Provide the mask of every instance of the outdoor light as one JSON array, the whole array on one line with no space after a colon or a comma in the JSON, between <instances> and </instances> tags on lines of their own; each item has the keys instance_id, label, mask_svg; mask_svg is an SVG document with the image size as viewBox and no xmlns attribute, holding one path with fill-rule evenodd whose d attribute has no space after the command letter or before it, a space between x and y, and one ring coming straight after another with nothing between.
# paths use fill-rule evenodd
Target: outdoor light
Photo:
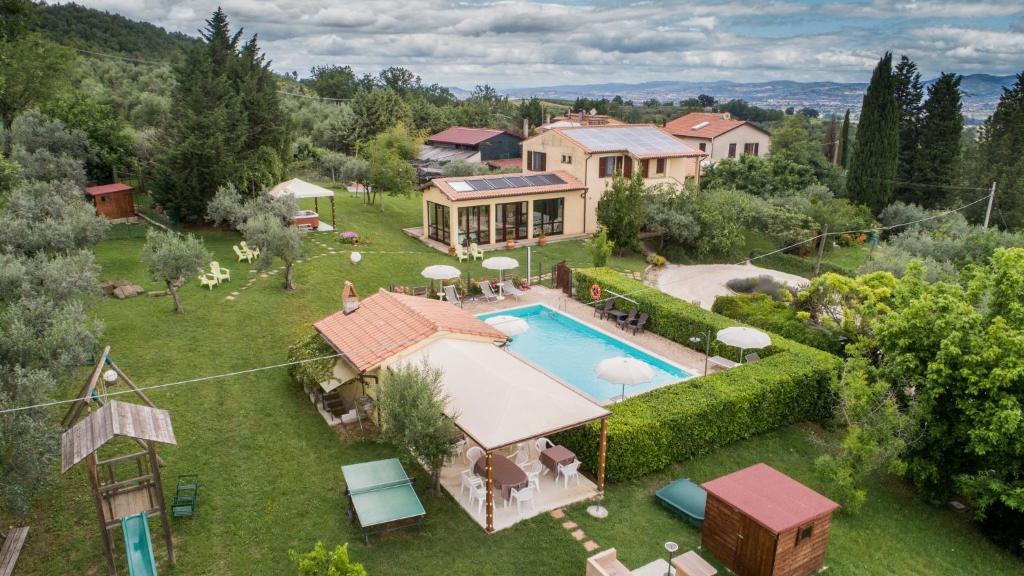
<instances>
[{"instance_id":1,"label":"outdoor light","mask_svg":"<svg viewBox=\"0 0 1024 576\"><path fill-rule=\"evenodd\" d=\"M105 382L109 383L113 383L118 379L118 375L116 371L112 369L109 369L103 373L103 378Z\"/></svg>"},{"instance_id":2,"label":"outdoor light","mask_svg":"<svg viewBox=\"0 0 1024 576\"><path fill-rule=\"evenodd\" d=\"M705 357L704 376L707 376L708 372L708 359L710 355L710 332L702 333L698 336L693 336L688 339L693 344L698 344L702 341L706 342L705 351Z\"/></svg>"},{"instance_id":3,"label":"outdoor light","mask_svg":"<svg viewBox=\"0 0 1024 576\"><path fill-rule=\"evenodd\" d=\"M664 544L664 548L665 548L668 554L668 562L669 566L665 576L672 576L672 572L671 561L673 554L678 551L679 547L677 543L669 541Z\"/></svg>"},{"instance_id":4,"label":"outdoor light","mask_svg":"<svg viewBox=\"0 0 1024 576\"><path fill-rule=\"evenodd\" d=\"M357 252L352 252L350 256L351 263L354 265L357 264L361 261L362 257L361 253Z\"/></svg>"}]
</instances>

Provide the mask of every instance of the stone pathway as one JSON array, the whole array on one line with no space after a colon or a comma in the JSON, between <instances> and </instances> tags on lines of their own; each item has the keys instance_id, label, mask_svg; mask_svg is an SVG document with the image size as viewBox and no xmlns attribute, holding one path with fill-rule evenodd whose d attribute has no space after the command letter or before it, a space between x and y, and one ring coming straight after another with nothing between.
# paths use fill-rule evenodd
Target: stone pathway
<instances>
[{"instance_id":1,"label":"stone pathway","mask_svg":"<svg viewBox=\"0 0 1024 576\"><path fill-rule=\"evenodd\" d=\"M267 271L261 272L254 268L248 270L249 277L241 287L231 292L223 299L226 301L233 301L237 299L241 296L241 292L245 291L252 287L258 280L267 279L285 271L285 266L281 266ZM335 248L326 242L318 239L314 239L309 242L315 247L324 250L302 259L296 260L295 265L311 262L322 257L339 253Z\"/></svg>"},{"instance_id":2,"label":"stone pathway","mask_svg":"<svg viewBox=\"0 0 1024 576\"><path fill-rule=\"evenodd\" d=\"M578 525L567 516L564 509L558 508L550 512L551 517L557 520L565 520L561 525L569 534L573 539L581 543L584 549L588 552L592 552L600 548L600 545L592 539L589 539L583 529L579 528Z\"/></svg>"}]
</instances>

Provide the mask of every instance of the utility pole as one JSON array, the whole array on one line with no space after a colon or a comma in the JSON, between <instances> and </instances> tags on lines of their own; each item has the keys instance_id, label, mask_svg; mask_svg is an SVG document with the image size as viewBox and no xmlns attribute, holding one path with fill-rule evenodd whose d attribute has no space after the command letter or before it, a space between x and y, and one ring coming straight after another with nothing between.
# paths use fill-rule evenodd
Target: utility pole
<instances>
[{"instance_id":1,"label":"utility pole","mask_svg":"<svg viewBox=\"0 0 1024 576\"><path fill-rule=\"evenodd\" d=\"M996 183L997 182L993 181L989 198L983 227L987 229L989 226L990 218L993 206L995 193L996 189Z\"/></svg>"},{"instance_id":2,"label":"utility pole","mask_svg":"<svg viewBox=\"0 0 1024 576\"><path fill-rule=\"evenodd\" d=\"M818 250L813 276L815 277L819 276L820 266L828 236L828 225L827 223L823 225L823 230L819 241Z\"/></svg>"}]
</instances>

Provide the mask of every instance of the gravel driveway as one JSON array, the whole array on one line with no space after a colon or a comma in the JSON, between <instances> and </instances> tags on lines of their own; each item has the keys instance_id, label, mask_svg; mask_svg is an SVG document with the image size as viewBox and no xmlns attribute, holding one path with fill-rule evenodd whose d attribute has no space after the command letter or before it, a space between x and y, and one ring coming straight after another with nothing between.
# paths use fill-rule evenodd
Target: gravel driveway
<instances>
[{"instance_id":1,"label":"gravel driveway","mask_svg":"<svg viewBox=\"0 0 1024 576\"><path fill-rule=\"evenodd\" d=\"M717 296L733 294L725 283L735 278L745 278L766 275L791 286L803 286L809 283L807 279L799 276L751 265L711 264L713 265L668 265L658 273L657 285L661 291L689 302L697 303L706 310L711 308Z\"/></svg>"}]
</instances>

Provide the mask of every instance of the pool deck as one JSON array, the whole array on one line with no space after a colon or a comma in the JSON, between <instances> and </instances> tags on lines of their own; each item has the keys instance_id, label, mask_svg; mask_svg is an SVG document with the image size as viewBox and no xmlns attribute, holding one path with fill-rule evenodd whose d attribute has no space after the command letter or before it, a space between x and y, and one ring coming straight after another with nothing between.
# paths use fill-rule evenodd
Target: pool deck
<instances>
[{"instance_id":1,"label":"pool deck","mask_svg":"<svg viewBox=\"0 0 1024 576\"><path fill-rule=\"evenodd\" d=\"M481 314L511 308L536 304L545 304L568 315L585 324L607 332L631 344L661 357L679 366L696 377L704 374L705 355L660 336L649 332L634 334L618 329L613 322L596 318L593 308L568 297L558 290L536 286L528 290L526 295L517 300L511 297L495 302L486 302L482 300L468 300L464 302L464 310L474 314ZM711 370L716 370L712 365Z\"/></svg>"}]
</instances>

